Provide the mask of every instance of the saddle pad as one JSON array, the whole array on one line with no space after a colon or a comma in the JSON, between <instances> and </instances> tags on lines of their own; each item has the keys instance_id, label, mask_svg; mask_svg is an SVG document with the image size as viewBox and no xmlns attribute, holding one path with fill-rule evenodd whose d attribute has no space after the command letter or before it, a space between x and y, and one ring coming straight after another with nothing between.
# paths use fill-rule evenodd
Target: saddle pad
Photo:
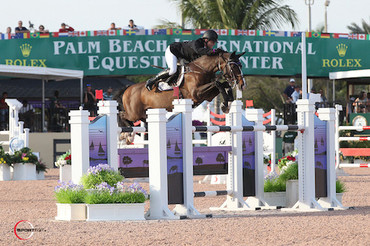
<instances>
[{"instance_id":1,"label":"saddle pad","mask_svg":"<svg viewBox=\"0 0 370 246\"><path fill-rule=\"evenodd\" d=\"M180 75L178 79L177 78L177 82L172 85L167 84L169 83L163 82L159 82L158 85L158 90L161 91L166 91L173 90L173 87L180 87L182 83L184 78L184 74L185 68L186 67L182 66Z\"/></svg>"}]
</instances>

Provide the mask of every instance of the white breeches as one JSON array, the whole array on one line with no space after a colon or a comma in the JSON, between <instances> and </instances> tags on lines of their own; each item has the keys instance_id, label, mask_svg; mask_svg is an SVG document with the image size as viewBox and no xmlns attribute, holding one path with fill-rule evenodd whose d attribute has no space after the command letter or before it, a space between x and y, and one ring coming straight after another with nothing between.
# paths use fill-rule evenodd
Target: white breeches
<instances>
[{"instance_id":1,"label":"white breeches","mask_svg":"<svg viewBox=\"0 0 370 246\"><path fill-rule=\"evenodd\" d=\"M177 69L177 57L170 51L170 47L168 46L165 52L165 56L166 62L168 66L169 70L169 75L172 75L176 73Z\"/></svg>"}]
</instances>

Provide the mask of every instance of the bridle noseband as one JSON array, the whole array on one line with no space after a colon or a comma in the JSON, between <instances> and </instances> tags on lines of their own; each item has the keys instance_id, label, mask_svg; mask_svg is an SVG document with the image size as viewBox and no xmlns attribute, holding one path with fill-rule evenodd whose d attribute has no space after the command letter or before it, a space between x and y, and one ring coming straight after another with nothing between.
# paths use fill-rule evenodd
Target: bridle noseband
<instances>
[{"instance_id":1,"label":"bridle noseband","mask_svg":"<svg viewBox=\"0 0 370 246\"><path fill-rule=\"evenodd\" d=\"M241 77L243 80L244 81L240 62L236 62L231 60L230 59L226 61L224 58L222 53L220 53L218 61L218 71L222 72L223 76L230 86L235 87L236 83L237 85L238 77ZM232 65L236 65L236 66L239 70L240 73L237 75L235 75L231 66ZM221 67L221 58L225 63L224 68ZM229 72L226 71L228 70Z\"/></svg>"}]
</instances>

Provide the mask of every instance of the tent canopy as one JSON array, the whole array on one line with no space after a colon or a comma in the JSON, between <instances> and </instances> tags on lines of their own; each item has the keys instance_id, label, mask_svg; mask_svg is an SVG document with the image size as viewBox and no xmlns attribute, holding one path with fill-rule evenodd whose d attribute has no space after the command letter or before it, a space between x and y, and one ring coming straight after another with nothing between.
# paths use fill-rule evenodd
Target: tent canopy
<instances>
[{"instance_id":1,"label":"tent canopy","mask_svg":"<svg viewBox=\"0 0 370 246\"><path fill-rule=\"evenodd\" d=\"M364 69L362 70L352 70L348 71L330 72L329 74L329 78L333 80L345 79L362 78L370 78L370 69Z\"/></svg>"},{"instance_id":2,"label":"tent canopy","mask_svg":"<svg viewBox=\"0 0 370 246\"><path fill-rule=\"evenodd\" d=\"M10 77L35 79L52 80L60 80L73 79L77 78L82 79L83 77L83 71L79 70L60 69L54 68L38 67L20 66L0 65L0 76Z\"/></svg>"},{"instance_id":3,"label":"tent canopy","mask_svg":"<svg viewBox=\"0 0 370 246\"><path fill-rule=\"evenodd\" d=\"M52 80L62 80L73 79L77 78L80 79L80 100L82 105L83 89L83 71L79 70L60 69L54 68L41 67L19 66L4 65L0 65L0 76L20 78L42 79L42 121L44 127L45 111L45 81Z\"/></svg>"}]
</instances>

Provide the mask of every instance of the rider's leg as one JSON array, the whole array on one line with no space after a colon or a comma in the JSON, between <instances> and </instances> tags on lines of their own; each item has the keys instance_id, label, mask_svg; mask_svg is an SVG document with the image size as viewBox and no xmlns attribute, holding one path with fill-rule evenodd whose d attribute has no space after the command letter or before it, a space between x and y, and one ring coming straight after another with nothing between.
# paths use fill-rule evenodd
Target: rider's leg
<instances>
[{"instance_id":1,"label":"rider's leg","mask_svg":"<svg viewBox=\"0 0 370 246\"><path fill-rule=\"evenodd\" d=\"M146 87L149 91L151 90L153 85L159 80L162 79L166 79L173 74L176 73L177 67L177 57L171 53L173 52L170 51L170 47L168 47L165 53L165 56L167 64L169 68L159 73L156 77L149 79L146 83Z\"/></svg>"}]
</instances>

